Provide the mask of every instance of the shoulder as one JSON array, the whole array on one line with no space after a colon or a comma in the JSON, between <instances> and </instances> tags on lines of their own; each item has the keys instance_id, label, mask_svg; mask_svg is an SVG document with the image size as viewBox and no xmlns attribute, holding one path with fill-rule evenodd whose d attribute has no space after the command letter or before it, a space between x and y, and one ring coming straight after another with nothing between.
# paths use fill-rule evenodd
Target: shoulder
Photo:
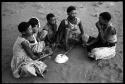
<instances>
[{"instance_id":1,"label":"shoulder","mask_svg":"<svg viewBox=\"0 0 125 84\"><path fill-rule=\"evenodd\" d=\"M116 34L116 30L112 23L110 23L108 27L107 31L109 31L113 34Z\"/></svg>"},{"instance_id":2,"label":"shoulder","mask_svg":"<svg viewBox=\"0 0 125 84\"><path fill-rule=\"evenodd\" d=\"M67 19L63 19L60 24L60 26L63 26L68 24L68 20Z\"/></svg>"},{"instance_id":3,"label":"shoulder","mask_svg":"<svg viewBox=\"0 0 125 84\"><path fill-rule=\"evenodd\" d=\"M21 45L24 47L28 46L29 48L29 42L27 41L23 41L22 40Z\"/></svg>"},{"instance_id":4,"label":"shoulder","mask_svg":"<svg viewBox=\"0 0 125 84\"><path fill-rule=\"evenodd\" d=\"M49 25L47 23L43 28L43 30L48 30L49 29Z\"/></svg>"},{"instance_id":5,"label":"shoulder","mask_svg":"<svg viewBox=\"0 0 125 84\"><path fill-rule=\"evenodd\" d=\"M81 22L80 18L76 17L77 21L77 23L80 23Z\"/></svg>"},{"instance_id":6,"label":"shoulder","mask_svg":"<svg viewBox=\"0 0 125 84\"><path fill-rule=\"evenodd\" d=\"M115 29L114 25L111 23L109 23L108 27L111 29Z\"/></svg>"},{"instance_id":7,"label":"shoulder","mask_svg":"<svg viewBox=\"0 0 125 84\"><path fill-rule=\"evenodd\" d=\"M18 36L17 41L20 42L20 43L25 41L26 42L28 41L24 38L20 36Z\"/></svg>"},{"instance_id":8,"label":"shoulder","mask_svg":"<svg viewBox=\"0 0 125 84\"><path fill-rule=\"evenodd\" d=\"M29 41L24 38L20 36L19 35L16 41L18 41L18 43L21 43L19 44L24 43L28 43Z\"/></svg>"}]
</instances>

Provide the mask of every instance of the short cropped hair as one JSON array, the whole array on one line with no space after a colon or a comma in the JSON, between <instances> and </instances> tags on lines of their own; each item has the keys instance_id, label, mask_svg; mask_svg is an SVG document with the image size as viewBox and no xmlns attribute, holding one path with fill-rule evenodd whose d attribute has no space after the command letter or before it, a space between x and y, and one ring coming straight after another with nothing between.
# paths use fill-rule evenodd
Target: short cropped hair
<instances>
[{"instance_id":1,"label":"short cropped hair","mask_svg":"<svg viewBox=\"0 0 125 84\"><path fill-rule=\"evenodd\" d=\"M36 27L34 26L38 25L38 23L39 23L37 18L31 18L28 22L32 27Z\"/></svg>"},{"instance_id":2,"label":"short cropped hair","mask_svg":"<svg viewBox=\"0 0 125 84\"><path fill-rule=\"evenodd\" d=\"M76 10L76 7L74 6L69 6L67 9L67 13L69 13L73 10Z\"/></svg>"},{"instance_id":3,"label":"short cropped hair","mask_svg":"<svg viewBox=\"0 0 125 84\"><path fill-rule=\"evenodd\" d=\"M18 26L18 30L20 33L25 32L26 32L30 25L28 22L21 22Z\"/></svg>"},{"instance_id":4,"label":"short cropped hair","mask_svg":"<svg viewBox=\"0 0 125 84\"><path fill-rule=\"evenodd\" d=\"M50 14L47 14L46 19L49 20L51 20L49 19L56 16L52 13L48 13Z\"/></svg>"},{"instance_id":5,"label":"short cropped hair","mask_svg":"<svg viewBox=\"0 0 125 84\"><path fill-rule=\"evenodd\" d=\"M99 17L100 16L105 20L110 21L111 19L111 14L108 12L104 12L100 13Z\"/></svg>"}]
</instances>

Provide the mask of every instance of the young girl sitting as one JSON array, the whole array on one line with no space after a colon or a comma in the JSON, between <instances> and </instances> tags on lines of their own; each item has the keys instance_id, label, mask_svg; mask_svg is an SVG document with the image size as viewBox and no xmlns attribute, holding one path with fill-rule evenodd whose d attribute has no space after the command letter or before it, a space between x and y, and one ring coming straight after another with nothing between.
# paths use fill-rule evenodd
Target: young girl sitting
<instances>
[{"instance_id":1,"label":"young girl sitting","mask_svg":"<svg viewBox=\"0 0 125 84\"><path fill-rule=\"evenodd\" d=\"M41 32L40 29L40 24L39 20L35 17L31 18L28 22L31 26L33 31L33 37L35 42L31 44L30 43L32 51L36 54L39 55L41 55L41 53L44 53L44 50L48 50L45 46L45 42L44 42L46 34L48 33L44 32ZM49 54L53 53L52 52L50 48L49 51L50 53ZM41 38L42 38L42 39L41 40Z\"/></svg>"},{"instance_id":2,"label":"young girl sitting","mask_svg":"<svg viewBox=\"0 0 125 84\"><path fill-rule=\"evenodd\" d=\"M77 14L76 7L72 6L71 6L67 8L67 12L68 16L67 18L62 20L59 26L57 36L57 42L65 47L66 50L70 48L69 44L79 43L83 43L83 39L81 38L85 35L83 35L84 33L82 23L80 19L81 18L79 18L75 15Z\"/></svg>"},{"instance_id":3,"label":"young girl sitting","mask_svg":"<svg viewBox=\"0 0 125 84\"><path fill-rule=\"evenodd\" d=\"M32 36L33 36L33 32L31 26L30 27L29 23L25 22L23 22L19 24L18 29L21 34L19 37L18 35L18 37L15 43L14 42L13 51L13 57L11 62L11 66L13 74L14 77L17 78L31 76L40 76L44 77L43 74L45 70L46 72L47 65L41 61L35 60L39 58L33 54L35 53L32 52L30 43L34 42L34 40Z\"/></svg>"},{"instance_id":4,"label":"young girl sitting","mask_svg":"<svg viewBox=\"0 0 125 84\"><path fill-rule=\"evenodd\" d=\"M99 16L99 20L96 24L97 29L98 28L99 33L97 38L96 38L90 37L89 39L87 48L90 56L91 57L97 60L98 59L108 59L114 57L116 53L115 50L117 41L117 37L116 30L113 26L111 22L110 24L111 16L109 12L102 12ZM91 39L93 38L93 40Z\"/></svg>"}]
</instances>

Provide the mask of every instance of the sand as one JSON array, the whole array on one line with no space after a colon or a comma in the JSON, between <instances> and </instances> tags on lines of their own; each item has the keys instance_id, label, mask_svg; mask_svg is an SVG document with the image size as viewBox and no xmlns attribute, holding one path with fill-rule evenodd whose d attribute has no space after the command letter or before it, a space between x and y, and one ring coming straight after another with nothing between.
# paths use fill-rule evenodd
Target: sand
<instances>
[{"instance_id":1,"label":"sand","mask_svg":"<svg viewBox=\"0 0 125 84\"><path fill-rule=\"evenodd\" d=\"M123 82L123 3L121 2L32 2L2 2L2 82L5 83L115 83L119 83ZM44 61L48 66L48 73L45 75L46 79L42 79L41 77L32 77L28 78L16 79L12 76L10 65L12 57L12 51L13 45L19 33L17 29L17 25L21 22L24 21L28 21L31 17L35 17L34 16L39 18L41 23L41 27L45 26L46 20L46 14L51 13L49 12L53 13L57 16L58 26L60 22L60 21L65 18L67 17L66 12L66 8L71 5L73 5L77 7L78 11L78 16L81 20L84 27L84 30L88 35L97 36L98 32L96 26L95 28L95 24L98 20L98 14L101 12L106 11L111 12L112 16L112 22L116 29L117 30L118 40L116 51L116 56L113 58L108 60L94 61L91 60L87 58L87 53L86 49L81 46L77 46L66 55L69 57L69 61L64 64L57 64L54 60L55 57L57 53L64 53L62 52L58 52L53 55L52 59L48 59Z\"/></svg>"}]
</instances>

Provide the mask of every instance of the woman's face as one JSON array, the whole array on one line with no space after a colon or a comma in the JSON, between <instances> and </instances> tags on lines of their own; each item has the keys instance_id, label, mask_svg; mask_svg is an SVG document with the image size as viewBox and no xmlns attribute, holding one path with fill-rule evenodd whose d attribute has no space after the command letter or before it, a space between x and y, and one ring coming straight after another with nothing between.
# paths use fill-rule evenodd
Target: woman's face
<instances>
[{"instance_id":1,"label":"woman's face","mask_svg":"<svg viewBox=\"0 0 125 84\"><path fill-rule=\"evenodd\" d=\"M28 29L26 32L27 35L32 35L33 33L32 27L30 25Z\"/></svg>"},{"instance_id":2,"label":"woman's face","mask_svg":"<svg viewBox=\"0 0 125 84\"><path fill-rule=\"evenodd\" d=\"M76 10L72 10L69 14L68 12L69 17L74 18L76 17L77 13L77 11Z\"/></svg>"},{"instance_id":3,"label":"woman's face","mask_svg":"<svg viewBox=\"0 0 125 84\"><path fill-rule=\"evenodd\" d=\"M34 25L36 26L32 28L33 32L33 33L37 33L38 31L38 29L39 25Z\"/></svg>"}]
</instances>

